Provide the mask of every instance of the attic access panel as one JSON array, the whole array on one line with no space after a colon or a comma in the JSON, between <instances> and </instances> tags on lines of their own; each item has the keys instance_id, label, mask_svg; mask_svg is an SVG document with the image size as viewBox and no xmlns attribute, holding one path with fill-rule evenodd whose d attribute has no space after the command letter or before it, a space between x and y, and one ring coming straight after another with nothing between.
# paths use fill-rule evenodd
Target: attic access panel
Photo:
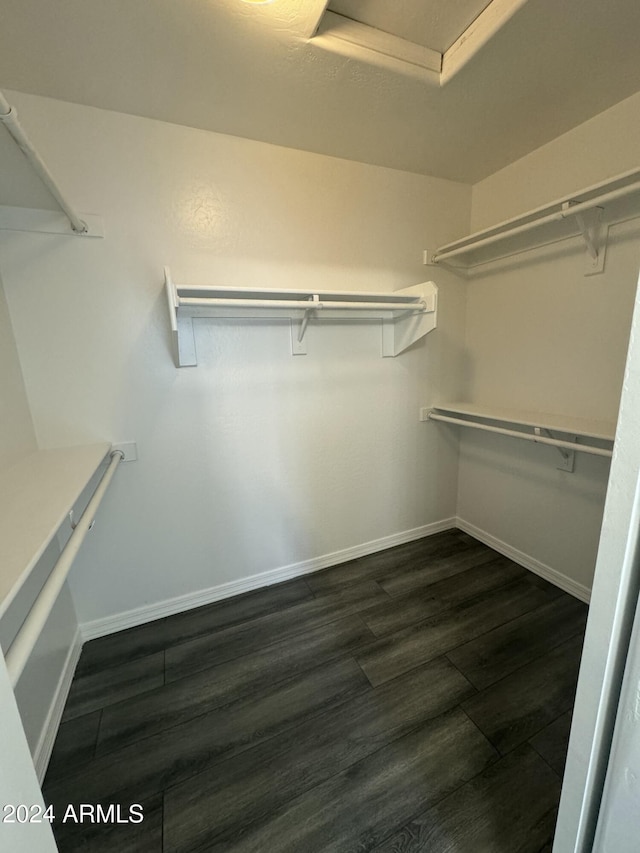
<instances>
[{"instance_id":1,"label":"attic access panel","mask_svg":"<svg viewBox=\"0 0 640 853\"><path fill-rule=\"evenodd\" d=\"M473 22L490 3L490 0L421 0L395 0L391 3L386 0L331 0L328 6L328 10L358 22L434 50L443 54Z\"/></svg>"},{"instance_id":2,"label":"attic access panel","mask_svg":"<svg viewBox=\"0 0 640 853\"><path fill-rule=\"evenodd\" d=\"M442 86L467 64L528 0L396 0L392 3L385 0L314 0L317 4L315 14L315 28L311 34L312 42L320 47L366 63L381 66L396 72L418 77L429 83Z\"/></svg>"}]
</instances>

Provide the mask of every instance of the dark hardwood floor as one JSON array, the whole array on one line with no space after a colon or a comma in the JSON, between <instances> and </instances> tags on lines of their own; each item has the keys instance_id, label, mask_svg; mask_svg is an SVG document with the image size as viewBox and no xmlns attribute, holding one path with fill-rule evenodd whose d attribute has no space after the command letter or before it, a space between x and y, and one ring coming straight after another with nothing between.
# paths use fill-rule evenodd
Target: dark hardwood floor
<instances>
[{"instance_id":1,"label":"dark hardwood floor","mask_svg":"<svg viewBox=\"0 0 640 853\"><path fill-rule=\"evenodd\" d=\"M587 610L586 606L461 532L449 531L304 577L89 642L83 649L43 788L46 801L54 806L56 839L61 853L190 853L194 851L244 853L413 853L540 853L551 849ZM128 822L131 804L143 806L143 822ZM107 816L121 821L95 822L97 804Z\"/></svg>"}]
</instances>

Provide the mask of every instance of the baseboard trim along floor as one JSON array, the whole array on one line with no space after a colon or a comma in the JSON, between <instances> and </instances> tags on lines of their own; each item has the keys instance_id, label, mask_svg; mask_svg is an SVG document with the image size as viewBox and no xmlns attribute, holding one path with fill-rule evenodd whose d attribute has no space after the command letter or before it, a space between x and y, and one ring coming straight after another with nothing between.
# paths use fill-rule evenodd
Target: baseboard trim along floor
<instances>
[{"instance_id":1,"label":"baseboard trim along floor","mask_svg":"<svg viewBox=\"0 0 640 853\"><path fill-rule=\"evenodd\" d=\"M171 615L189 610L250 591L307 575L320 570L442 532L456 527L456 519L452 517L432 523L307 560L291 564L237 580L217 585L197 592L179 596L81 624L83 642Z\"/></svg>"},{"instance_id":2,"label":"baseboard trim along floor","mask_svg":"<svg viewBox=\"0 0 640 853\"><path fill-rule=\"evenodd\" d=\"M461 518L452 517L365 543L233 581L217 585L197 592L179 596L110 616L84 623L80 626L83 642L171 615L189 610L250 591L307 575L317 571L450 529L457 528L467 533L527 569L549 581L588 604L591 592L589 588Z\"/></svg>"},{"instance_id":3,"label":"baseboard trim along floor","mask_svg":"<svg viewBox=\"0 0 640 853\"><path fill-rule=\"evenodd\" d=\"M575 581L566 575L523 552L472 524L459 517L456 520L455 526L523 567L533 572L584 602L589 604L591 593L590 588Z\"/></svg>"}]
</instances>

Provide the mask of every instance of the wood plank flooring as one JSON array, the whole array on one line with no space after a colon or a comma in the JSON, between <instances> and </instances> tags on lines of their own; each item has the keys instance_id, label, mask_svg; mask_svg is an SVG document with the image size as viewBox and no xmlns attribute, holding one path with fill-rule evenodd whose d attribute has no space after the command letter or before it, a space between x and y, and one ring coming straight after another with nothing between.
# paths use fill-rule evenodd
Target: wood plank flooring
<instances>
[{"instance_id":1,"label":"wood plank flooring","mask_svg":"<svg viewBox=\"0 0 640 853\"><path fill-rule=\"evenodd\" d=\"M294 580L86 643L75 676L43 788L46 802L54 805L56 839L61 853L213 853L363 853L514 853L542 853L551 849L587 610L586 606L461 532L449 531ZM97 822L88 810L84 822L76 821L81 805L120 806L120 821L127 821L130 804L142 804L143 822Z\"/></svg>"}]
</instances>

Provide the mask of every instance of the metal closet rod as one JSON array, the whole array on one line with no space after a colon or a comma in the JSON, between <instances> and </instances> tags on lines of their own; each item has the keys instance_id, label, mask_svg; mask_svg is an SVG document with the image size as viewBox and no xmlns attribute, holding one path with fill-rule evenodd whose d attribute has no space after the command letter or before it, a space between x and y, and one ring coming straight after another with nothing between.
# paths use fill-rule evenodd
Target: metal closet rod
<instances>
[{"instance_id":1,"label":"metal closet rod","mask_svg":"<svg viewBox=\"0 0 640 853\"><path fill-rule=\"evenodd\" d=\"M111 453L111 461L59 557L55 565L9 649L5 657L11 682L14 687L19 679L53 608L60 592L66 580L74 560L87 533L92 525L99 506L118 465L124 457L122 450L116 450Z\"/></svg>"},{"instance_id":2,"label":"metal closet rod","mask_svg":"<svg viewBox=\"0 0 640 853\"><path fill-rule=\"evenodd\" d=\"M471 237L465 238L467 242L463 245L446 251L435 253L432 260L436 263L455 257L498 242L506 238L530 231L540 226L554 222L563 220L595 208L603 204L634 193L640 191L640 182L635 182L625 186L599 195L587 201L567 205L563 209L523 224L511 227L492 235L476 240Z\"/></svg>"},{"instance_id":3,"label":"metal closet rod","mask_svg":"<svg viewBox=\"0 0 640 853\"><path fill-rule=\"evenodd\" d=\"M88 234L88 228L85 222L80 218L71 205L67 202L50 171L33 146L18 120L15 108L8 103L4 96L0 91L0 121L11 135L18 146L70 222L72 230L78 234Z\"/></svg>"},{"instance_id":4,"label":"metal closet rod","mask_svg":"<svg viewBox=\"0 0 640 853\"><path fill-rule=\"evenodd\" d=\"M494 426L464 419L441 415L435 412L429 412L428 419L434 420L500 434L535 442L568 449L574 451L578 451L600 456L612 457L612 450L556 439L539 436Z\"/></svg>"}]
</instances>

